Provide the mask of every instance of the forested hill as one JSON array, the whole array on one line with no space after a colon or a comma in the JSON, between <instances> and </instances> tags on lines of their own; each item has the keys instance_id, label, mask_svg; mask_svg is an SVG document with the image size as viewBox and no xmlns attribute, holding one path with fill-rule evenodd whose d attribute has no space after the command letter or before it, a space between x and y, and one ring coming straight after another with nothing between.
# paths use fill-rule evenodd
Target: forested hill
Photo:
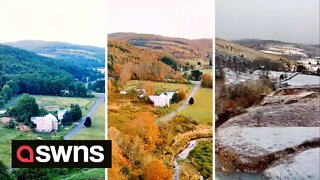
<instances>
[{"instance_id":1,"label":"forested hill","mask_svg":"<svg viewBox=\"0 0 320 180\"><path fill-rule=\"evenodd\" d=\"M149 49L162 52L166 54L171 55L176 58L182 60L189 59L187 60L202 59L207 59L208 55L212 54L212 39L194 39L176 38L157 35L151 34L146 34L128 33L122 32L124 33L113 33L108 35L108 38L111 39L123 41L129 44L140 48Z\"/></svg>"},{"instance_id":2,"label":"forested hill","mask_svg":"<svg viewBox=\"0 0 320 180\"><path fill-rule=\"evenodd\" d=\"M100 67L104 67L105 53L104 48L94 47L95 46L80 45L62 42L41 41L39 40L23 40L25 41L9 42L4 44L14 47L20 48L37 54L43 56L66 61L73 64L84 67L91 67L95 68Z\"/></svg>"},{"instance_id":3,"label":"forested hill","mask_svg":"<svg viewBox=\"0 0 320 180\"><path fill-rule=\"evenodd\" d=\"M14 82L12 86L18 86L19 90L15 93L19 94L21 93L57 95L60 95L61 91L62 90L66 89L77 82L76 79L87 79L87 77L94 79L98 78L103 75L95 71L76 66L66 62L53 59L37 55L28 51L0 44L0 88L4 89L2 88L9 82Z\"/></svg>"}]
</instances>

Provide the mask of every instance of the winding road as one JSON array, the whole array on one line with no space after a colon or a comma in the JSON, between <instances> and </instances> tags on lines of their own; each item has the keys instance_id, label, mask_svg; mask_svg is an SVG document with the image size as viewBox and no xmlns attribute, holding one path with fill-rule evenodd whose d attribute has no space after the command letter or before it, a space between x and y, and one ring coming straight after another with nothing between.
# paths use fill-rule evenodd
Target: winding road
<instances>
[{"instance_id":1,"label":"winding road","mask_svg":"<svg viewBox=\"0 0 320 180\"><path fill-rule=\"evenodd\" d=\"M85 116L80 120L78 125L68 132L64 137L65 140L70 140L75 134L79 132L80 129L84 127L84 124L83 124L86 118L86 117L90 117L95 113L99 106L103 103L105 98L105 94L103 93L99 93L98 96L99 96L96 100L94 104L90 109L86 115L87 116Z\"/></svg>"},{"instance_id":2,"label":"winding road","mask_svg":"<svg viewBox=\"0 0 320 180\"><path fill-rule=\"evenodd\" d=\"M190 98L195 96L196 93L199 89L201 85L201 81L192 81L192 84L195 84L194 88L193 88L191 93L188 96L181 106L176 110L162 117L157 119L157 123L159 123L170 120L171 119L175 116L178 115L176 114L186 108L189 104L189 102L188 102Z\"/></svg>"}]
</instances>

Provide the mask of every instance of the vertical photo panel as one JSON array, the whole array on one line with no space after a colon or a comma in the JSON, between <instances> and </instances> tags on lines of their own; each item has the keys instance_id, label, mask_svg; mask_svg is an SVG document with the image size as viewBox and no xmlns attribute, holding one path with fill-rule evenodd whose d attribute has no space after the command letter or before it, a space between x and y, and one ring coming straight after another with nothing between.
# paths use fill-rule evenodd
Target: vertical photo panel
<instances>
[{"instance_id":1,"label":"vertical photo panel","mask_svg":"<svg viewBox=\"0 0 320 180\"><path fill-rule=\"evenodd\" d=\"M209 0L198 1L194 0L187 1L181 0L171 1L167 0L159 1L139 0L135 1L125 0L109 0L108 5L108 43L107 47L108 87L108 139L112 140L112 168L108 169L108 179L112 180L121 179L144 179L148 180L161 179L213 179L213 138L213 104L212 42L213 32L213 1Z\"/></svg>"},{"instance_id":2,"label":"vertical photo panel","mask_svg":"<svg viewBox=\"0 0 320 180\"><path fill-rule=\"evenodd\" d=\"M216 132L215 163L216 179L226 180L237 179L253 179L257 180L272 179L320 179L320 147L319 143L320 133L320 47L319 10L320 5L318 0L301 1L297 0L271 0L267 1L245 0L238 1L224 0L216 0L215 7L215 63L216 81L215 94Z\"/></svg>"},{"instance_id":3,"label":"vertical photo panel","mask_svg":"<svg viewBox=\"0 0 320 180\"><path fill-rule=\"evenodd\" d=\"M47 0L43 1L37 0L20 1L16 0L1 0L0 5L0 135L0 179L98 179L105 179L105 168L69 168L67 161L65 168L12 168L12 158L15 154L11 153L12 140L35 140L37 144L64 141L60 144L71 144L69 140L105 140L105 56L105 46L107 37L106 28L106 0ZM50 163L46 163L44 167L50 167ZM31 141L19 141L26 144ZM79 154L81 160L84 155ZM30 152L29 159L33 157ZM83 150L83 154L87 151Z\"/></svg>"}]
</instances>

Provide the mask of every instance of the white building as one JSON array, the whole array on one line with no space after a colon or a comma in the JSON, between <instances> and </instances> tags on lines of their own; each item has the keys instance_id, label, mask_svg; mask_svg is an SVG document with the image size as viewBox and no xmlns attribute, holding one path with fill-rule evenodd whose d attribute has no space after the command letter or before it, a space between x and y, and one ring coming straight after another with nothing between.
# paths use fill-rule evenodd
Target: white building
<instances>
[{"instance_id":1,"label":"white building","mask_svg":"<svg viewBox=\"0 0 320 180\"><path fill-rule=\"evenodd\" d=\"M5 115L6 111L7 110L0 110L0 116L1 116Z\"/></svg>"},{"instance_id":2,"label":"white building","mask_svg":"<svg viewBox=\"0 0 320 180\"><path fill-rule=\"evenodd\" d=\"M35 124L35 130L39 132L46 132L57 131L58 129L58 121L56 117L50 113L43 117L31 117L31 121Z\"/></svg>"},{"instance_id":3,"label":"white building","mask_svg":"<svg viewBox=\"0 0 320 180\"><path fill-rule=\"evenodd\" d=\"M58 119L59 120L61 121L62 120L64 115L68 110L66 109L62 109L64 110L59 110L57 111Z\"/></svg>"},{"instance_id":4,"label":"white building","mask_svg":"<svg viewBox=\"0 0 320 180\"><path fill-rule=\"evenodd\" d=\"M149 96L149 99L153 102L155 107L163 107L168 106L169 108L171 98L163 93L158 96L157 95Z\"/></svg>"}]
</instances>

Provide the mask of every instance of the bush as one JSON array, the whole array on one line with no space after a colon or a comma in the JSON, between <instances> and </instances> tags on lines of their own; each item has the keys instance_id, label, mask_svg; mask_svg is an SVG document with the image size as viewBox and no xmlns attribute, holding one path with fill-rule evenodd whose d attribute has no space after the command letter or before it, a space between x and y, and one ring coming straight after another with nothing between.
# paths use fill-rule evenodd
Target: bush
<instances>
[{"instance_id":1,"label":"bush","mask_svg":"<svg viewBox=\"0 0 320 180\"><path fill-rule=\"evenodd\" d=\"M92 122L90 117L88 117L85 119L84 126L87 127L91 127L91 124Z\"/></svg>"},{"instance_id":2,"label":"bush","mask_svg":"<svg viewBox=\"0 0 320 180\"><path fill-rule=\"evenodd\" d=\"M72 120L75 121L77 121L82 118L82 112L79 105L77 104L71 104L70 108L71 108L70 112L72 116Z\"/></svg>"},{"instance_id":3,"label":"bush","mask_svg":"<svg viewBox=\"0 0 320 180\"><path fill-rule=\"evenodd\" d=\"M11 129L15 128L16 124L13 119L10 119L9 123L8 124L8 128L12 128Z\"/></svg>"},{"instance_id":4,"label":"bush","mask_svg":"<svg viewBox=\"0 0 320 180\"><path fill-rule=\"evenodd\" d=\"M15 179L13 177L9 172L9 170L7 166L1 161L0 162L0 179L3 180L11 180Z\"/></svg>"},{"instance_id":5,"label":"bush","mask_svg":"<svg viewBox=\"0 0 320 180\"><path fill-rule=\"evenodd\" d=\"M181 99L180 98L178 94L179 93L174 93L171 100L171 103L179 103Z\"/></svg>"},{"instance_id":6,"label":"bush","mask_svg":"<svg viewBox=\"0 0 320 180\"><path fill-rule=\"evenodd\" d=\"M194 98L192 96L189 100L189 104L192 105L194 104Z\"/></svg>"},{"instance_id":7,"label":"bush","mask_svg":"<svg viewBox=\"0 0 320 180\"><path fill-rule=\"evenodd\" d=\"M201 74L201 86L203 87L212 88L213 86L213 80L211 75L207 74L203 74L202 76Z\"/></svg>"},{"instance_id":8,"label":"bush","mask_svg":"<svg viewBox=\"0 0 320 180\"><path fill-rule=\"evenodd\" d=\"M73 121L72 115L68 110L64 115L62 120L62 124L65 125L71 125Z\"/></svg>"},{"instance_id":9,"label":"bush","mask_svg":"<svg viewBox=\"0 0 320 180\"><path fill-rule=\"evenodd\" d=\"M198 81L200 81L202 73L200 70L192 70L191 73L191 80Z\"/></svg>"},{"instance_id":10,"label":"bush","mask_svg":"<svg viewBox=\"0 0 320 180\"><path fill-rule=\"evenodd\" d=\"M207 179L211 179L212 177L212 160L213 152L212 145L212 141L208 142L210 143L205 142L201 142L190 152L189 156L191 160L191 163L197 167L202 176L203 176Z\"/></svg>"}]
</instances>

